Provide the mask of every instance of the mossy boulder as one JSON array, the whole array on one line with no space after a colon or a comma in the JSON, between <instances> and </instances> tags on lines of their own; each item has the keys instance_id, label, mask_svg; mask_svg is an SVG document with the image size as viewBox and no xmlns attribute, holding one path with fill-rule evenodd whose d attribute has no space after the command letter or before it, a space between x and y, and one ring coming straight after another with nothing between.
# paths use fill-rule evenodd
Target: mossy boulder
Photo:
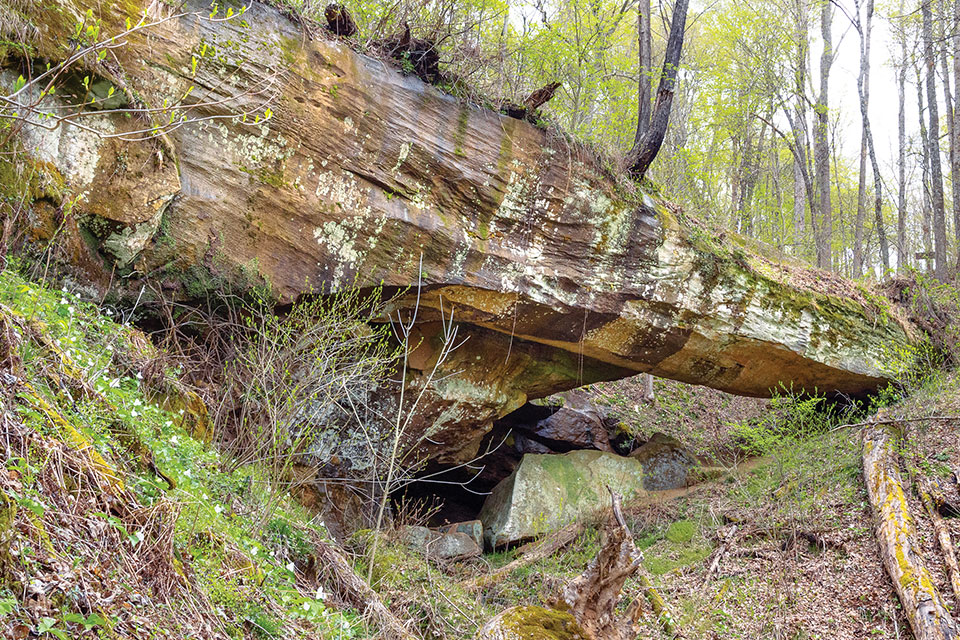
<instances>
[{"instance_id":1,"label":"mossy boulder","mask_svg":"<svg viewBox=\"0 0 960 640\"><path fill-rule=\"evenodd\" d=\"M517 606L503 611L484 625L475 636L475 640L587 640L588 637L575 619L570 613L534 606Z\"/></svg>"},{"instance_id":2,"label":"mossy boulder","mask_svg":"<svg viewBox=\"0 0 960 640\"><path fill-rule=\"evenodd\" d=\"M628 498L643 494L644 471L639 461L607 452L592 450L579 450L563 454L527 454L513 473L498 484L487 498L479 516L483 523L485 543L494 548L532 538L588 516L611 503L607 486Z\"/></svg>"}]
</instances>

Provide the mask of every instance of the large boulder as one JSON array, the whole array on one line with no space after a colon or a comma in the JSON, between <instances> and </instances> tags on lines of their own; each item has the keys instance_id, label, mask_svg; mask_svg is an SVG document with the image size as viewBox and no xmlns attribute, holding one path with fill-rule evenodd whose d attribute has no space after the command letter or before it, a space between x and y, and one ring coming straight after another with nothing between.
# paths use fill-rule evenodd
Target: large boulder
<instances>
[{"instance_id":1,"label":"large boulder","mask_svg":"<svg viewBox=\"0 0 960 640\"><path fill-rule=\"evenodd\" d=\"M644 470L643 488L650 491L677 489L687 486L689 473L697 466L698 462L693 454L677 440L661 433L656 433L644 444L630 453L630 457L640 462Z\"/></svg>"},{"instance_id":2,"label":"large boulder","mask_svg":"<svg viewBox=\"0 0 960 640\"><path fill-rule=\"evenodd\" d=\"M562 447L573 448L594 449L612 452L605 413L595 406L571 407L563 406L554 413L538 422L532 429L533 435Z\"/></svg>"},{"instance_id":3,"label":"large boulder","mask_svg":"<svg viewBox=\"0 0 960 640\"><path fill-rule=\"evenodd\" d=\"M453 462L472 458L493 421L531 400L588 383L644 372L746 395L765 395L778 386L858 395L874 389L891 375L888 354L911 343L911 328L889 304L860 284L798 266L731 233L721 238L613 173L590 150L552 133L455 98L380 61L355 53L341 40L305 36L300 26L268 3L252 3L241 18L210 21L208 0L181 2L50 0L24 4L19 16L35 26L32 56L56 64L74 52L74 28L89 8L107 39L146 11L149 22L173 17L111 48L110 63L83 69L98 87L107 79L141 103L155 107L188 98L187 121L162 138L129 142L149 123L103 102L78 125L21 128L26 162L60 190L43 201L70 198L73 213L61 235L70 248L69 258L93 284L149 306L156 290L181 301L198 300L229 285L234 291L269 282L279 303L292 301L306 292L335 289L344 283L425 288L397 300L396 307L419 310L415 353L405 380L414 387L425 384L441 353L441 310L453 313L465 343L444 360L408 431L411 442L426 443L428 456ZM329 451L328 456L349 461L348 451ZM14 84L15 74L0 75L0 83Z\"/></svg>"},{"instance_id":4,"label":"large boulder","mask_svg":"<svg viewBox=\"0 0 960 640\"><path fill-rule=\"evenodd\" d=\"M644 469L637 459L594 450L578 450L563 454L526 454L515 471L495 487L485 501L479 517L483 524L485 543L494 548L532 538L580 519L610 504L608 486L628 499L643 494Z\"/></svg>"}]
</instances>

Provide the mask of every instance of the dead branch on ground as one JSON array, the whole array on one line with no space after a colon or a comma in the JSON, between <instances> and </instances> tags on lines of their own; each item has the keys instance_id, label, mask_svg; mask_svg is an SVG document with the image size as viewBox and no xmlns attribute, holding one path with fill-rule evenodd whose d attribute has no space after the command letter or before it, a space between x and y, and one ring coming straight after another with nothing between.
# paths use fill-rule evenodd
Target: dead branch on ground
<instances>
[{"instance_id":1,"label":"dead branch on ground","mask_svg":"<svg viewBox=\"0 0 960 640\"><path fill-rule=\"evenodd\" d=\"M325 541L315 538L313 542L316 564L324 581L332 590L357 611L369 613L375 620L382 635L387 640L418 640L416 635L407 628L380 600L377 594L364 580L357 575L341 553Z\"/></svg>"},{"instance_id":2,"label":"dead branch on ground","mask_svg":"<svg viewBox=\"0 0 960 640\"><path fill-rule=\"evenodd\" d=\"M932 522L944 559L952 589L958 603L960 601L960 570L950 532L937 509L935 495L936 490L928 479L922 476L917 476L917 489L926 510Z\"/></svg>"},{"instance_id":3,"label":"dead branch on ground","mask_svg":"<svg viewBox=\"0 0 960 640\"><path fill-rule=\"evenodd\" d=\"M547 536L532 544L529 549L514 560L492 573L476 577L463 585L468 588L477 588L488 587L499 582L516 570L534 563L551 556L567 546L577 538L583 530L583 525L579 523L574 523Z\"/></svg>"},{"instance_id":4,"label":"dead branch on ground","mask_svg":"<svg viewBox=\"0 0 960 640\"><path fill-rule=\"evenodd\" d=\"M876 521L876 534L880 547L883 564L889 574L915 636L919 640L954 640L959 637L957 627L939 592L934 585L918 551L917 533L902 485L899 461L895 447L899 434L888 428L881 427L879 422L863 430L863 471L869 498Z\"/></svg>"}]
</instances>

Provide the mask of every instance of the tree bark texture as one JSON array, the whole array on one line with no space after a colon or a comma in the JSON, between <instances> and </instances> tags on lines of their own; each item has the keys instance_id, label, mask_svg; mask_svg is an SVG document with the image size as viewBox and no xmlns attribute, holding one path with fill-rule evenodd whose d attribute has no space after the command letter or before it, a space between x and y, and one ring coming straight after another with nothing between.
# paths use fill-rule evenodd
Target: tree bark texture
<instances>
[{"instance_id":1,"label":"tree bark texture","mask_svg":"<svg viewBox=\"0 0 960 640\"><path fill-rule=\"evenodd\" d=\"M686 17L689 0L676 0L666 49L664 62L659 81L656 100L651 117L650 125L640 140L636 142L628 155L628 172L636 179L643 178L661 148L669 122L679 66L686 24Z\"/></svg>"},{"instance_id":2,"label":"tree bark texture","mask_svg":"<svg viewBox=\"0 0 960 640\"><path fill-rule=\"evenodd\" d=\"M923 22L924 62L926 69L926 85L929 122L928 139L928 158L930 167L932 218L934 239L934 254L935 258L934 273L938 279L945 280L947 276L947 244L942 171L940 159L939 132L940 126L936 93L936 76L932 21L931 0L924 0L921 4Z\"/></svg>"},{"instance_id":3,"label":"tree bark texture","mask_svg":"<svg viewBox=\"0 0 960 640\"><path fill-rule=\"evenodd\" d=\"M821 10L821 36L824 46L820 63L820 84L819 93L815 107L814 148L814 160L817 186L819 193L819 220L817 225L815 241L818 267L828 270L832 268L832 214L830 170L829 117L829 78L834 57L832 38L832 4L828 1L824 1Z\"/></svg>"}]
</instances>

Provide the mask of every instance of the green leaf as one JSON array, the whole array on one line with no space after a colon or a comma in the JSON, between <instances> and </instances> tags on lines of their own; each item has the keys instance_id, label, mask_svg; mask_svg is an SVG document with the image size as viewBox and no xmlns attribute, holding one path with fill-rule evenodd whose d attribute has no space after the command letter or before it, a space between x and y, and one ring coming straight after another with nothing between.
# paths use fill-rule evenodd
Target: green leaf
<instances>
[{"instance_id":1,"label":"green leaf","mask_svg":"<svg viewBox=\"0 0 960 640\"><path fill-rule=\"evenodd\" d=\"M50 630L57 623L56 619L49 617L43 617L40 621L37 626L37 634L40 635Z\"/></svg>"},{"instance_id":2,"label":"green leaf","mask_svg":"<svg viewBox=\"0 0 960 640\"><path fill-rule=\"evenodd\" d=\"M10 614L16 609L17 605L17 600L12 597L7 597L0 600L0 616L5 616Z\"/></svg>"}]
</instances>

